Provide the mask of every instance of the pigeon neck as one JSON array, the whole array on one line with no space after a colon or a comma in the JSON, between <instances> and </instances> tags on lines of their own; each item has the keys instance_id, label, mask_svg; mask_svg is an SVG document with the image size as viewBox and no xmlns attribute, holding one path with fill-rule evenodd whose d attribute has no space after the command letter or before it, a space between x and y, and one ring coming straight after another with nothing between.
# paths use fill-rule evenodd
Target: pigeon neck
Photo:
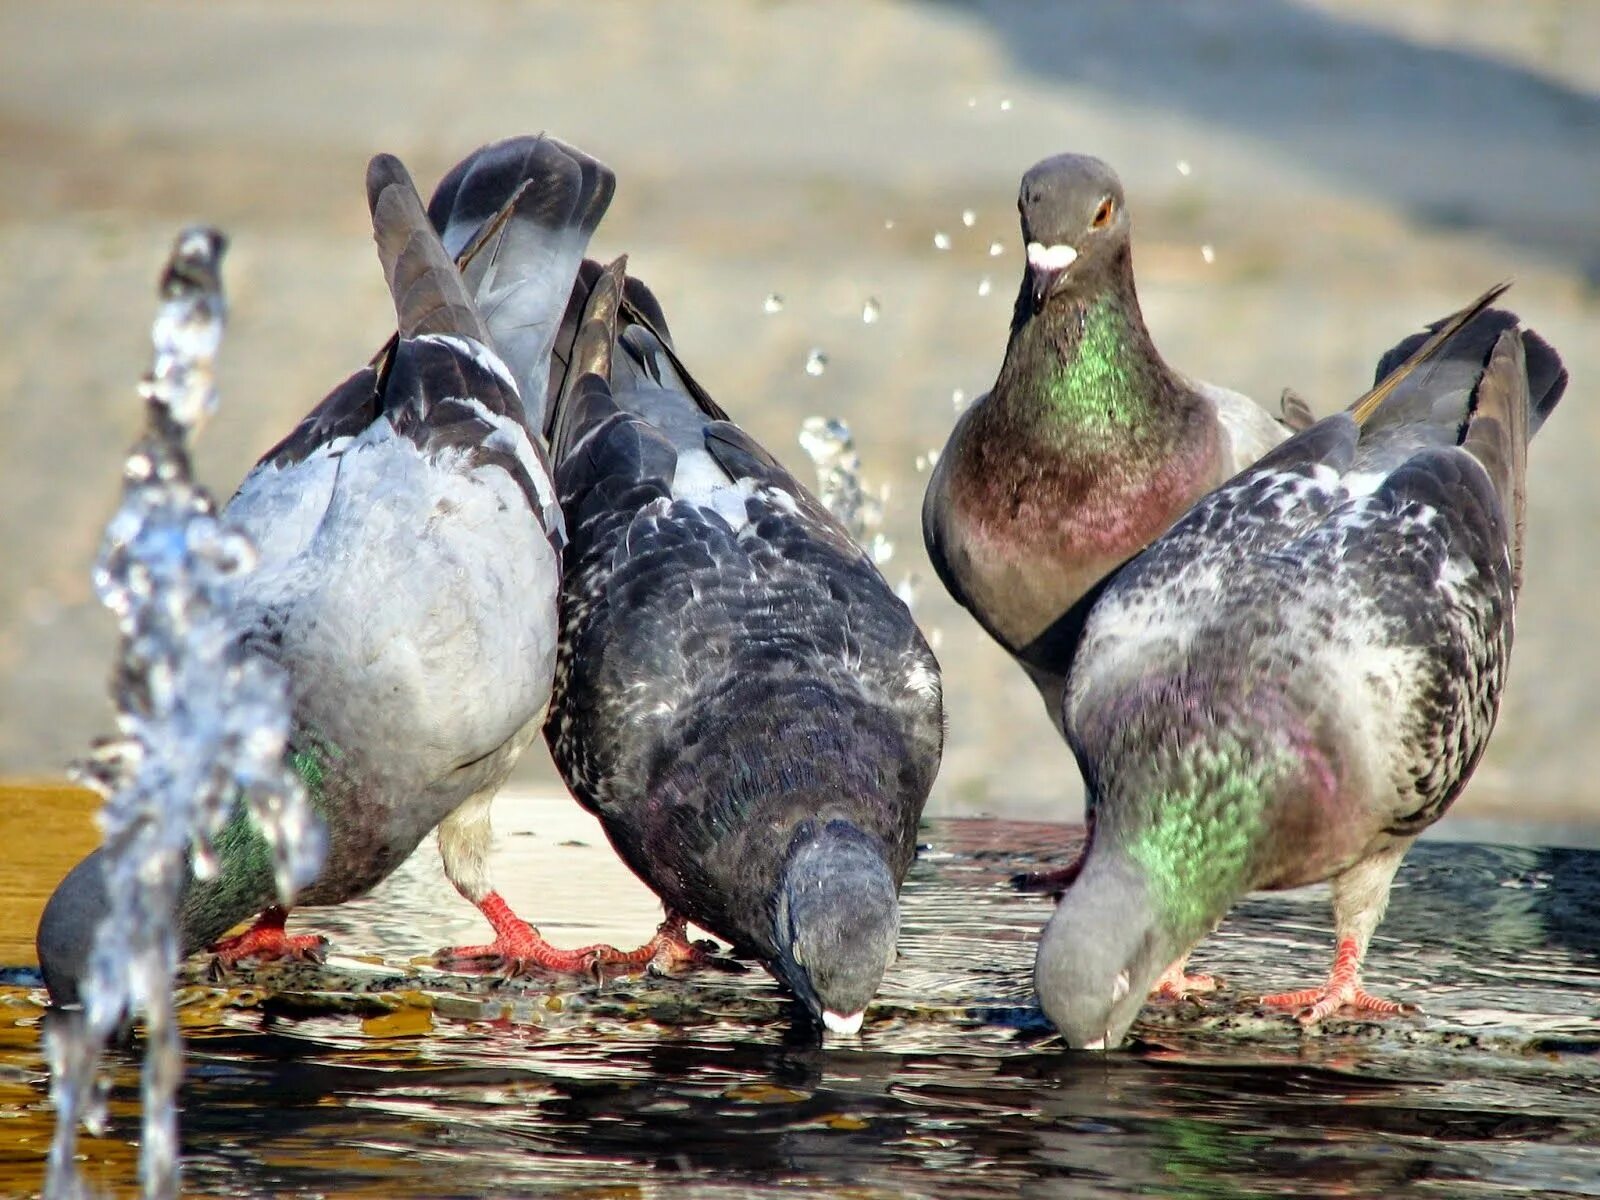
<instances>
[{"instance_id":1,"label":"pigeon neck","mask_svg":"<svg viewBox=\"0 0 1600 1200\"><path fill-rule=\"evenodd\" d=\"M1026 298L1019 300L1018 316L993 395L1023 425L1033 427L1062 449L1075 448L1086 454L1126 453L1169 443L1172 430L1186 424L1180 399L1187 394L1161 358L1145 326L1134 288L1130 255L1126 249L1111 263L1109 278L1102 286L1068 291L1050 299L1038 310L1029 312Z\"/></svg>"},{"instance_id":2,"label":"pigeon neck","mask_svg":"<svg viewBox=\"0 0 1600 1200\"><path fill-rule=\"evenodd\" d=\"M267 903L277 903L272 848L243 802L236 805L228 820L215 839L216 871L205 879L195 879L188 888L183 901L184 925L187 953L208 945L239 920L253 914ZM292 752L288 763L306 788L308 800L321 819L327 820L325 793L329 750L319 744L316 750L305 749Z\"/></svg>"},{"instance_id":3,"label":"pigeon neck","mask_svg":"<svg viewBox=\"0 0 1600 1200\"><path fill-rule=\"evenodd\" d=\"M1182 941L1206 935L1239 896L1256 885L1264 848L1270 844L1280 796L1307 781L1306 741L1263 719L1251 701L1232 706L1219 696L1207 696L1202 702L1171 688L1168 704L1141 702L1142 714L1130 720L1105 714L1116 729L1099 775L1103 783L1094 807L1104 828L1096 827L1096 841L1103 836L1145 873L1156 918Z\"/></svg>"}]
</instances>

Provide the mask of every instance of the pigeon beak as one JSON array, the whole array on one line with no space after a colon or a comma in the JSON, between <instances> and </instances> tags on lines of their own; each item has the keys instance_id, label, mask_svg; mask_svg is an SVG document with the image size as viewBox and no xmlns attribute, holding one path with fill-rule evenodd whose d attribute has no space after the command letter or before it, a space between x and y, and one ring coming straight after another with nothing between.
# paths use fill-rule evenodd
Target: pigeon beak
<instances>
[{"instance_id":1,"label":"pigeon beak","mask_svg":"<svg viewBox=\"0 0 1600 1200\"><path fill-rule=\"evenodd\" d=\"M826 1009L822 1014L823 1023L828 1030L836 1034L851 1035L858 1033L862 1025L864 1016L864 1010L847 1015L843 1015Z\"/></svg>"},{"instance_id":2,"label":"pigeon beak","mask_svg":"<svg viewBox=\"0 0 1600 1200\"><path fill-rule=\"evenodd\" d=\"M1033 301L1036 308L1042 305L1052 292L1057 282L1076 259L1078 251L1068 244L1054 244L1047 246L1037 242L1027 242L1026 251Z\"/></svg>"}]
</instances>

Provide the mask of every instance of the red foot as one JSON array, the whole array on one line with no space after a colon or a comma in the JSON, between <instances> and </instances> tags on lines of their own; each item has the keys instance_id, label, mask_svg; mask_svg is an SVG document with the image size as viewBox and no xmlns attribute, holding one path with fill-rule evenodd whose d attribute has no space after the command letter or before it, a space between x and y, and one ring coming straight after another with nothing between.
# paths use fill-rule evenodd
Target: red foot
<instances>
[{"instance_id":1,"label":"red foot","mask_svg":"<svg viewBox=\"0 0 1600 1200\"><path fill-rule=\"evenodd\" d=\"M1326 984L1321 987L1262 996L1262 1004L1274 1007L1301 1008L1297 1018L1304 1025L1312 1025L1343 1008L1372 1013L1391 1015L1418 1011L1415 1006L1402 1004L1372 996L1359 986L1360 952L1354 939L1346 937L1339 942L1332 970Z\"/></svg>"},{"instance_id":2,"label":"red foot","mask_svg":"<svg viewBox=\"0 0 1600 1200\"><path fill-rule=\"evenodd\" d=\"M1181 1000L1193 995L1214 992L1219 985L1215 977L1210 975L1187 975L1184 969L1187 961L1187 954L1167 968L1159 978L1149 994L1152 999Z\"/></svg>"},{"instance_id":3,"label":"red foot","mask_svg":"<svg viewBox=\"0 0 1600 1200\"><path fill-rule=\"evenodd\" d=\"M247 958L263 960L288 959L322 962L326 939L318 935L288 935L285 930L287 910L275 905L265 910L250 929L241 934L218 941L210 948L220 963L230 967Z\"/></svg>"},{"instance_id":4,"label":"red foot","mask_svg":"<svg viewBox=\"0 0 1600 1200\"><path fill-rule=\"evenodd\" d=\"M579 974L591 973L600 966L626 959L625 953L608 945L598 944L571 950L562 950L548 943L535 928L516 916L498 892L490 892L478 906L495 930L496 940L489 944L458 947L440 951L436 957L440 962L460 968L472 960L489 960L510 974L521 974L534 967L550 971Z\"/></svg>"},{"instance_id":5,"label":"red foot","mask_svg":"<svg viewBox=\"0 0 1600 1200\"><path fill-rule=\"evenodd\" d=\"M692 942L687 939L685 918L670 912L650 940L640 947L622 955L623 965L647 967L662 974L675 974L710 963L715 944L707 941Z\"/></svg>"}]
</instances>

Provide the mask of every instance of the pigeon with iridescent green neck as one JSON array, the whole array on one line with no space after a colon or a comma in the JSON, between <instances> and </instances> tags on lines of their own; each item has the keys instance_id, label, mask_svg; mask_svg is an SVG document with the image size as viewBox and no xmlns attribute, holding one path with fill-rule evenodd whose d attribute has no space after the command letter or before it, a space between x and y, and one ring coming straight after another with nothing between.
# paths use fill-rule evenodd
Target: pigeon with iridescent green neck
<instances>
[{"instance_id":1,"label":"pigeon with iridescent green neck","mask_svg":"<svg viewBox=\"0 0 1600 1200\"><path fill-rule=\"evenodd\" d=\"M399 161L375 157L366 180L378 250L395 304L398 334L378 360L343 383L253 469L225 510L225 519L250 534L260 550L260 566L240 583L232 619L238 635L288 669L293 707L292 760L328 829L328 855L320 873L295 901L304 906L337 904L361 896L398 867L436 826L447 876L495 925L498 955L558 966L569 962L513 915L488 882L488 803L541 725L554 671L563 522L540 437L526 426L519 383L543 401L550 350L588 238L610 198L610 172L556 142L527 139L480 152L469 163L491 160L519 178L514 203L500 211L478 206L477 280L499 277L498 289L479 281L470 292ZM240 811L220 836L216 874L188 884L180 913L183 953L209 946L240 921L262 914L250 930L215 946L223 960L315 953L320 938L286 933L266 844ZM73 870L49 902L36 942L47 985L57 1000L72 1000L104 893L97 853ZM464 210L475 202L474 172L457 169L445 209ZM516 379L496 347L519 365Z\"/></svg>"},{"instance_id":2,"label":"pigeon with iridescent green neck","mask_svg":"<svg viewBox=\"0 0 1600 1200\"><path fill-rule=\"evenodd\" d=\"M944 586L1033 677L1053 714L1064 675L1054 627L1097 582L1164 532L1195 501L1288 436L1288 429L1241 394L1188 379L1167 365L1151 339L1135 291L1128 213L1121 183L1108 165L1091 157L1068 154L1045 160L1025 173L1018 200L1028 264L1016 302L1008 346L994 387L962 415L936 465L923 504L923 530L928 553Z\"/></svg>"},{"instance_id":3,"label":"pigeon with iridescent green neck","mask_svg":"<svg viewBox=\"0 0 1600 1200\"><path fill-rule=\"evenodd\" d=\"M1410 338L1379 363L1380 386L1349 410L1316 423L1208 496L1099 590L1075 647L1061 717L1089 789L1096 819L1084 864L1043 933L1034 978L1043 1009L1074 1048L1115 1047L1152 988L1249 891L1332 881L1337 947L1332 972L1323 986L1263 997L1313 1023L1342 1008L1392 1014L1402 1007L1362 990L1359 970L1401 859L1420 832L1440 818L1464 787L1489 740L1507 670L1521 560L1527 443L1563 395L1566 377L1558 354L1508 312L1481 308L1454 335Z\"/></svg>"}]
</instances>

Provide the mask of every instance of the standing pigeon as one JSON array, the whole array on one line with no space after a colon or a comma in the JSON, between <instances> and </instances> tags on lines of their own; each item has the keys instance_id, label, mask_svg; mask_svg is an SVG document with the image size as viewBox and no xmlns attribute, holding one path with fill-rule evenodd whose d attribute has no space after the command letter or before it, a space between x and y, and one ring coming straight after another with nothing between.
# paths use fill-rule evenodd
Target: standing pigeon
<instances>
[{"instance_id":1,"label":"standing pigeon","mask_svg":"<svg viewBox=\"0 0 1600 1200\"><path fill-rule=\"evenodd\" d=\"M1558 354L1509 313L1490 309L1397 346L1382 360L1371 399L1308 428L1208 497L1104 586L1083 627L1063 704L1064 725L1089 787L1096 816L1088 856L1042 936L1034 978L1044 1010L1074 1048L1113 1047L1121 1040L1161 970L1186 955L1246 892L1332 881L1338 953L1325 986L1263 998L1267 1004L1295 1006L1310 1024L1343 1007L1393 1013L1401 1007L1363 992L1358 970L1404 852L1461 792L1489 739L1507 669L1520 568L1527 441L1555 407L1567 382Z\"/></svg>"},{"instance_id":2,"label":"standing pigeon","mask_svg":"<svg viewBox=\"0 0 1600 1200\"><path fill-rule=\"evenodd\" d=\"M1016 303L1005 358L993 387L961 416L931 477L923 506L924 539L934 568L950 594L1020 663L1039 687L1054 720L1063 676L1052 658L1050 630L1094 584L1165 531L1191 504L1288 436L1286 427L1239 393L1187 379L1166 365L1151 339L1138 303L1132 265L1129 218L1120 181L1110 167L1093 157L1066 154L1041 161L1023 176L1018 202L1028 265Z\"/></svg>"},{"instance_id":3,"label":"standing pigeon","mask_svg":"<svg viewBox=\"0 0 1600 1200\"><path fill-rule=\"evenodd\" d=\"M256 541L261 559L234 601L237 634L288 668L293 704L292 759L329 831L328 860L298 904L337 904L365 893L396 868L437 825L446 873L495 925L498 949L511 958L566 963L516 919L490 886L486 869L489 801L542 723L554 668L562 520L541 443L526 430L518 386L491 346L493 304L488 325L429 223L409 177L397 159L379 155L369 167L367 185L378 249L396 306L399 334L379 360L342 384L248 474L224 515ZM587 238L609 198L610 174L556 146L526 162L527 186L487 233L501 241L479 247L479 263L519 272L505 253L515 239L563 247L534 294L521 293L523 318L558 327ZM221 958L313 953L321 939L286 934L266 844L241 811L220 836L218 874L188 886L180 913L184 954L208 945L240 921L260 912L254 928L217 946ZM74 869L53 895L37 932L40 961L52 996L70 1002L105 897L97 852ZM522 362L531 374L544 368L535 353Z\"/></svg>"},{"instance_id":4,"label":"standing pigeon","mask_svg":"<svg viewBox=\"0 0 1600 1200\"><path fill-rule=\"evenodd\" d=\"M663 899L668 919L649 950L681 956L686 918L761 959L829 1031L854 1033L896 950L899 887L914 857L916 825L940 762L943 734L939 668L909 613L848 533L791 474L719 409L679 364L653 295L612 267L594 284L587 323L622 322L611 363L573 361L582 378L554 413L552 454L570 538L562 594L562 633L547 738L562 775L581 802L598 815L621 858Z\"/></svg>"}]
</instances>

